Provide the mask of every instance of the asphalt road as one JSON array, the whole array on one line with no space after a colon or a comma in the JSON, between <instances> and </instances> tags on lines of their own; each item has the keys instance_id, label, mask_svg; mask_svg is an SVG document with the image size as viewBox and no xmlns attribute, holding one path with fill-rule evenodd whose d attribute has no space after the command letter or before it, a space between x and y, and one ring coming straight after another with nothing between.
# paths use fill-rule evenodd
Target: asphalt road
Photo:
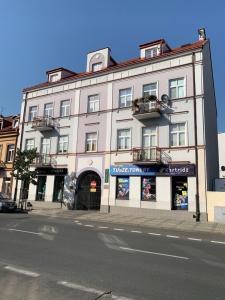
<instances>
[{"instance_id":1,"label":"asphalt road","mask_svg":"<svg viewBox=\"0 0 225 300\"><path fill-rule=\"evenodd\" d=\"M111 224L93 223L81 223L76 220L63 220L47 217L12 214L0 214L0 300L35 300L53 300L63 299L94 300L105 292L112 292L108 295L104 295L98 299L143 300L151 300L202 299L206 300L225 299L225 236L215 236L204 234L203 238L190 235L164 231L154 232L148 229L117 226Z\"/></svg>"}]
</instances>

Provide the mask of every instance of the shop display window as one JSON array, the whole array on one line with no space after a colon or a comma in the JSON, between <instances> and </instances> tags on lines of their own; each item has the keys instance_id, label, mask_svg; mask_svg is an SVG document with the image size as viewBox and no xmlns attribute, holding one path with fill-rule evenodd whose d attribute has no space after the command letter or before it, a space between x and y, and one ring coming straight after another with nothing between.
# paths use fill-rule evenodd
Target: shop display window
<instances>
[{"instance_id":1,"label":"shop display window","mask_svg":"<svg viewBox=\"0 0 225 300\"><path fill-rule=\"evenodd\" d=\"M141 200L144 201L156 201L156 177L142 177L141 180Z\"/></svg>"},{"instance_id":2,"label":"shop display window","mask_svg":"<svg viewBox=\"0 0 225 300\"><path fill-rule=\"evenodd\" d=\"M120 200L129 200L129 177L117 177L116 190L116 198Z\"/></svg>"}]
</instances>

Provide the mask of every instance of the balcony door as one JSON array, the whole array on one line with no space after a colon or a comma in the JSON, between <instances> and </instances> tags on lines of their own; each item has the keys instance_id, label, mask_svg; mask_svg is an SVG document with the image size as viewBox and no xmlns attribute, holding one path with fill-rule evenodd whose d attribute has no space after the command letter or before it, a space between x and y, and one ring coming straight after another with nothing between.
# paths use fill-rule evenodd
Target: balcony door
<instances>
[{"instance_id":1,"label":"balcony door","mask_svg":"<svg viewBox=\"0 0 225 300\"><path fill-rule=\"evenodd\" d=\"M143 154L146 160L156 160L156 155L157 137L157 127L155 126L150 126L152 127L147 127L143 128L142 135L142 142Z\"/></svg>"},{"instance_id":2,"label":"balcony door","mask_svg":"<svg viewBox=\"0 0 225 300\"><path fill-rule=\"evenodd\" d=\"M46 164L49 163L50 159L50 155L49 157L50 151L50 146L51 146L50 142L50 138L43 138L42 140L41 149L42 163Z\"/></svg>"}]
</instances>

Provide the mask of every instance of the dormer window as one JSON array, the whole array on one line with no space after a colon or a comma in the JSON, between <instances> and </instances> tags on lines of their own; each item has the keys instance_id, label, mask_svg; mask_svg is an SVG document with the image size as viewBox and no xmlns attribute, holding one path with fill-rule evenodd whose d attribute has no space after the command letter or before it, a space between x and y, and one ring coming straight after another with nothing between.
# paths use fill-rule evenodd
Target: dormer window
<instances>
[{"instance_id":1,"label":"dormer window","mask_svg":"<svg viewBox=\"0 0 225 300\"><path fill-rule=\"evenodd\" d=\"M152 58L156 56L157 56L158 52L158 51L157 47L152 47L154 48L146 49L145 52L145 58Z\"/></svg>"},{"instance_id":2,"label":"dormer window","mask_svg":"<svg viewBox=\"0 0 225 300\"><path fill-rule=\"evenodd\" d=\"M13 128L17 128L19 125L19 120L17 119L13 121Z\"/></svg>"},{"instance_id":3,"label":"dormer window","mask_svg":"<svg viewBox=\"0 0 225 300\"><path fill-rule=\"evenodd\" d=\"M53 75L49 75L49 81L51 82L55 82L59 80L59 78L58 74L51 74Z\"/></svg>"},{"instance_id":4,"label":"dormer window","mask_svg":"<svg viewBox=\"0 0 225 300\"><path fill-rule=\"evenodd\" d=\"M98 71L102 69L102 62L98 62L100 63L96 63L92 64L92 72L94 72Z\"/></svg>"},{"instance_id":5,"label":"dormer window","mask_svg":"<svg viewBox=\"0 0 225 300\"><path fill-rule=\"evenodd\" d=\"M0 130L2 130L3 126L3 120L0 120Z\"/></svg>"}]
</instances>

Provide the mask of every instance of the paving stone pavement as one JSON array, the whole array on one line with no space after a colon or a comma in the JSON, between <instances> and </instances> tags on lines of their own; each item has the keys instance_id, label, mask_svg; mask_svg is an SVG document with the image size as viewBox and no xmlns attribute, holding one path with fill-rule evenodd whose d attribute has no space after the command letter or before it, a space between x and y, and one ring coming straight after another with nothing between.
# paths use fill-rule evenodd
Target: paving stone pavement
<instances>
[{"instance_id":1,"label":"paving stone pavement","mask_svg":"<svg viewBox=\"0 0 225 300\"><path fill-rule=\"evenodd\" d=\"M112 213L105 213L93 211L83 211L69 210L58 208L54 208L50 209L34 209L28 213L34 215L39 215L55 217L69 219L74 219L82 221L86 221L101 222L118 224L131 225L146 227L153 227L163 229L169 229L200 232L220 233L225 234L225 224L214 223L210 223L203 221L196 223L195 219L191 220L177 220L172 218L164 217L141 217L124 215Z\"/></svg>"}]
</instances>

